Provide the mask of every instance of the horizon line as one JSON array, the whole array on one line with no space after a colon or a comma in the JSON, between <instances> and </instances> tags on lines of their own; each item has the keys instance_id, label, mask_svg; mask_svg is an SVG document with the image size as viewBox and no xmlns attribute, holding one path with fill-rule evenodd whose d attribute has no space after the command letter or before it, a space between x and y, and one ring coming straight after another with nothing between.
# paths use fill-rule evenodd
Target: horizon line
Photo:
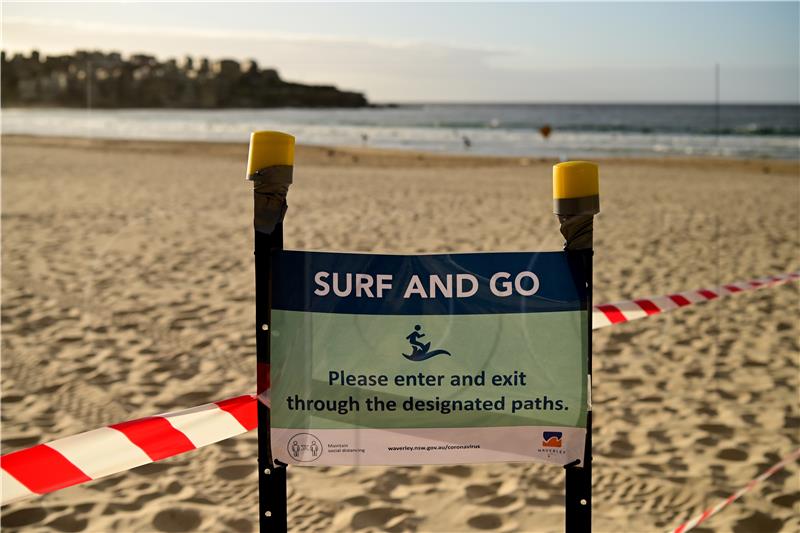
<instances>
[{"instance_id":1,"label":"horizon line","mask_svg":"<svg viewBox=\"0 0 800 533\"><path fill-rule=\"evenodd\" d=\"M609 105L628 105L633 106L637 105L668 106L713 106L717 105L724 106L795 106L800 107L800 100L794 101L734 101L716 102L712 100L708 101L621 101L502 101L479 100L469 101L421 100L416 101L372 101L370 106L409 106L432 105L503 105L512 106L535 105L548 105L583 106L596 105L600 106Z\"/></svg>"}]
</instances>

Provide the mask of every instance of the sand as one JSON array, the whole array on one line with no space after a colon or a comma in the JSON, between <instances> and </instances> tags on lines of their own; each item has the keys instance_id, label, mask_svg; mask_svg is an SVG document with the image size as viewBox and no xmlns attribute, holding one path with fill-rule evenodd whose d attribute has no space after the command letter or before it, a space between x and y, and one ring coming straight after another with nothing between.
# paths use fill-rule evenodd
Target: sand
<instances>
[{"instance_id":1,"label":"sand","mask_svg":"<svg viewBox=\"0 0 800 533\"><path fill-rule=\"evenodd\" d=\"M125 420L250 392L254 388L253 281L250 185L244 181L246 145L184 143L113 142L4 137L2 149L2 453ZM594 333L595 429L594 522L596 531L662 531L731 493L800 444L798 283L735 296ZM602 161L602 213L596 223L595 302L661 294L800 268L800 184L796 162L656 159ZM425 252L559 249L561 242L551 210L550 160L477 158L331 148L300 148L284 234L287 248L388 252ZM562 531L564 472L553 466L512 464L387 468L291 468L289 514L292 531ZM2 526L8 531L253 531L257 530L256 439L252 433L181 456L2 509ZM800 530L800 490L796 463L709 521L700 531L767 532Z\"/></svg>"}]
</instances>

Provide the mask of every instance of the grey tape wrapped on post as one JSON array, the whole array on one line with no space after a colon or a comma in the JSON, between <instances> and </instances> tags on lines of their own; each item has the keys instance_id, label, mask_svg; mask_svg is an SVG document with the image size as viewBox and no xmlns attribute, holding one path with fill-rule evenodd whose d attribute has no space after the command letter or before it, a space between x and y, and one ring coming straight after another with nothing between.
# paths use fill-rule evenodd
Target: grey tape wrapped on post
<instances>
[{"instance_id":1,"label":"grey tape wrapped on post","mask_svg":"<svg viewBox=\"0 0 800 533\"><path fill-rule=\"evenodd\" d=\"M269 234L273 232L277 224L282 222L288 208L286 199L289 187L292 183L293 166L287 165L276 165L261 169L248 176L248 180L253 182L254 198L254 225L256 231Z\"/></svg>"},{"instance_id":2,"label":"grey tape wrapped on post","mask_svg":"<svg viewBox=\"0 0 800 533\"><path fill-rule=\"evenodd\" d=\"M573 198L554 198L554 212L557 216L560 224L560 231L565 239L565 250L591 249L593 245L593 216L599 212L599 195L592 195Z\"/></svg>"},{"instance_id":3,"label":"grey tape wrapped on post","mask_svg":"<svg viewBox=\"0 0 800 533\"><path fill-rule=\"evenodd\" d=\"M593 245L593 215L557 215L560 225L560 231L565 239L564 250L570 250L592 249Z\"/></svg>"}]
</instances>

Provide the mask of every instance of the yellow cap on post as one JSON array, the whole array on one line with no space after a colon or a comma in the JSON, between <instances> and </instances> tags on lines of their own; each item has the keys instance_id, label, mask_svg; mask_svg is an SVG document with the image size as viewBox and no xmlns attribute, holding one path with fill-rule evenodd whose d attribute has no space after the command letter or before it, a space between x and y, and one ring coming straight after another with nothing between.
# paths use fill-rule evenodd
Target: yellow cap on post
<instances>
[{"instance_id":1,"label":"yellow cap on post","mask_svg":"<svg viewBox=\"0 0 800 533\"><path fill-rule=\"evenodd\" d=\"M598 164L586 161L570 161L553 165L553 187L554 209L555 213L561 215L584 215L595 214L599 212L599 179Z\"/></svg>"},{"instance_id":2,"label":"yellow cap on post","mask_svg":"<svg viewBox=\"0 0 800 533\"><path fill-rule=\"evenodd\" d=\"M258 131L251 134L247 169L247 177L258 171L267 167L282 165L283 166L293 166L294 160L294 154L295 138L288 134L275 131Z\"/></svg>"},{"instance_id":3,"label":"yellow cap on post","mask_svg":"<svg viewBox=\"0 0 800 533\"><path fill-rule=\"evenodd\" d=\"M553 170L553 195L554 199L568 198L574 198L598 195L599 191L598 165L594 163L586 161L570 161L554 165Z\"/></svg>"}]
</instances>

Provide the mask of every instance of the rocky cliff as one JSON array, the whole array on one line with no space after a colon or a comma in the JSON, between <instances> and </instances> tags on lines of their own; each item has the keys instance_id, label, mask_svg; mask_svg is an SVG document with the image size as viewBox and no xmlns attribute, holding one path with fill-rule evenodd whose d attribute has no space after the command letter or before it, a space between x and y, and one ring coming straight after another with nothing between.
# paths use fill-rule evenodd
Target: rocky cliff
<instances>
[{"instance_id":1,"label":"rocky cliff","mask_svg":"<svg viewBox=\"0 0 800 533\"><path fill-rule=\"evenodd\" d=\"M307 85L283 81L275 69L260 69L254 60L241 63L228 59L212 62L206 59L195 60L189 57L180 62L170 59L162 62L149 55L133 55L125 59L118 53L79 51L70 55L40 57L36 50L28 56L16 54L10 59L2 52L2 106L45 106L113 108L255 108L278 107L362 107L370 104L362 93L343 91L328 85Z\"/></svg>"}]
</instances>

